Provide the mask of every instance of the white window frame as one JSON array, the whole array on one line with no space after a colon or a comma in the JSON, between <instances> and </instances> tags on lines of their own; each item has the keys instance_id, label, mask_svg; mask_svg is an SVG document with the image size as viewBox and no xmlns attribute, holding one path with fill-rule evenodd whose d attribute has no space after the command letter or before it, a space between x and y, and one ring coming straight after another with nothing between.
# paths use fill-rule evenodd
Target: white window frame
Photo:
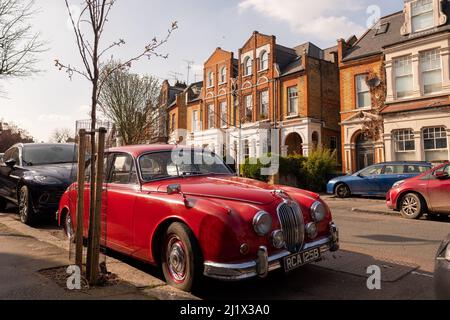
<instances>
[{"instance_id":1,"label":"white window frame","mask_svg":"<svg viewBox=\"0 0 450 320\"><path fill-rule=\"evenodd\" d=\"M263 50L260 55L260 58L259 71L264 71L269 69L269 53L265 50Z\"/></svg>"},{"instance_id":2,"label":"white window frame","mask_svg":"<svg viewBox=\"0 0 450 320\"><path fill-rule=\"evenodd\" d=\"M422 130L423 138L423 143L425 152L430 151L439 151L448 150L448 139L447 135L446 128L441 126L436 126L438 127L433 127L425 128ZM437 140L440 139L445 139L446 143L446 146L442 148L437 148ZM432 149L427 149L425 145L425 140L432 140L434 143L434 148ZM430 135L432 135L431 139ZM428 134L428 139L427 137Z\"/></svg>"},{"instance_id":3,"label":"white window frame","mask_svg":"<svg viewBox=\"0 0 450 320\"><path fill-rule=\"evenodd\" d=\"M415 152L416 150L416 146L414 132L412 129L401 129L393 131L394 149L396 153L408 153ZM407 151L406 144L409 142L413 142L414 146L414 149L408 150ZM400 149L399 146L403 146Z\"/></svg>"},{"instance_id":4,"label":"white window frame","mask_svg":"<svg viewBox=\"0 0 450 320\"><path fill-rule=\"evenodd\" d=\"M259 115L261 120L265 120L269 119L269 114L270 110L269 109L270 105L270 101L269 90L264 90L259 92ZM266 106L267 114L263 114L263 109L266 104ZM265 97L267 98L267 102L265 103L263 103L263 97ZM265 116L264 118L262 117Z\"/></svg>"},{"instance_id":5,"label":"white window frame","mask_svg":"<svg viewBox=\"0 0 450 320\"><path fill-rule=\"evenodd\" d=\"M422 91L423 95L432 95L438 93L442 91L443 80L442 59L440 54L440 50L439 48L435 48L435 49L428 50L420 52L419 56L420 66L421 81ZM436 72L439 71L440 73L440 79L441 89L437 91L426 93L425 91L424 74L427 73ZM423 69L424 65L425 65L423 60L425 55L430 53L436 56L439 61L439 67L433 68L426 70Z\"/></svg>"},{"instance_id":6,"label":"white window frame","mask_svg":"<svg viewBox=\"0 0 450 320\"><path fill-rule=\"evenodd\" d=\"M224 84L227 83L227 70L226 66L225 66L221 68L220 73L220 84Z\"/></svg>"},{"instance_id":7,"label":"white window frame","mask_svg":"<svg viewBox=\"0 0 450 320\"><path fill-rule=\"evenodd\" d=\"M404 56L398 57L393 59L393 69L395 88L395 95L396 99L406 99L411 97L414 96L414 75L413 68L412 55L406 55L408 56ZM401 97L399 97L399 95L397 83L397 79L399 79L400 78L411 78L411 85L412 85L411 89L411 93L412 94ZM405 61L405 60L409 60L410 61L406 61L412 66L411 67L410 73L407 73L397 74L397 69L396 64L400 62L401 61Z\"/></svg>"},{"instance_id":8,"label":"white window frame","mask_svg":"<svg viewBox=\"0 0 450 320\"><path fill-rule=\"evenodd\" d=\"M199 119L198 114L199 116L199 111L197 110L193 110L192 115L192 131L194 132L198 132L199 130Z\"/></svg>"},{"instance_id":9,"label":"white window frame","mask_svg":"<svg viewBox=\"0 0 450 320\"><path fill-rule=\"evenodd\" d=\"M356 108L359 109L365 108L369 108L372 106L371 101L371 94L370 89L366 82L367 74L360 74L355 76L356 100ZM360 106L360 102L359 95L362 94L368 94L369 98L369 105ZM361 79L362 77L363 83L364 84L365 84L367 88L367 90L363 90L366 88L358 88L359 79Z\"/></svg>"},{"instance_id":10,"label":"white window frame","mask_svg":"<svg viewBox=\"0 0 450 320\"><path fill-rule=\"evenodd\" d=\"M288 116L297 116L298 114L298 87L296 86L292 86L287 88L288 111ZM295 89L295 93L290 91L294 89ZM293 101L295 101L294 107L293 105Z\"/></svg>"},{"instance_id":11,"label":"white window frame","mask_svg":"<svg viewBox=\"0 0 450 320\"><path fill-rule=\"evenodd\" d=\"M243 73L244 77L249 76L251 76L253 73L253 62L251 58L252 57L246 57L244 60L243 67L244 71Z\"/></svg>"},{"instance_id":12,"label":"white window frame","mask_svg":"<svg viewBox=\"0 0 450 320\"><path fill-rule=\"evenodd\" d=\"M251 94L244 96L245 115L246 120L248 120L248 111L250 111L250 118L252 121L253 117L253 109L254 105L253 100L253 95Z\"/></svg>"},{"instance_id":13,"label":"white window frame","mask_svg":"<svg viewBox=\"0 0 450 320\"><path fill-rule=\"evenodd\" d=\"M414 33L420 32L426 30L428 30L434 27L434 1L432 0L416 0L411 3L411 31ZM417 18L422 17L420 16L430 15L431 13L432 19L433 17L431 26L419 29L414 29L414 20ZM426 1L431 3L431 9L430 9L426 11L414 13L414 6L418 4L419 2L423 2Z\"/></svg>"},{"instance_id":14,"label":"white window frame","mask_svg":"<svg viewBox=\"0 0 450 320\"><path fill-rule=\"evenodd\" d=\"M208 74L208 88L214 87L214 72L210 71Z\"/></svg>"},{"instance_id":15,"label":"white window frame","mask_svg":"<svg viewBox=\"0 0 450 320\"><path fill-rule=\"evenodd\" d=\"M219 105L220 119L221 128L225 128L228 127L228 106L226 101L222 101ZM223 112L224 110L222 109L225 109L225 112ZM225 118L224 116L225 113Z\"/></svg>"},{"instance_id":16,"label":"white window frame","mask_svg":"<svg viewBox=\"0 0 450 320\"><path fill-rule=\"evenodd\" d=\"M207 121L208 129L214 129L215 127L215 113L214 106L215 105L211 104L207 106Z\"/></svg>"}]
</instances>

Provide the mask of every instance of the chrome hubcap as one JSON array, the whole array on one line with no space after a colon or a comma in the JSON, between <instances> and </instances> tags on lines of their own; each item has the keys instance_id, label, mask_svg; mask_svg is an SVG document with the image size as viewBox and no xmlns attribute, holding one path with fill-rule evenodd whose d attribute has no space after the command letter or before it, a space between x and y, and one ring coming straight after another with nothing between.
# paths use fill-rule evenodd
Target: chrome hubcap
<instances>
[{"instance_id":1,"label":"chrome hubcap","mask_svg":"<svg viewBox=\"0 0 450 320\"><path fill-rule=\"evenodd\" d=\"M19 209L20 216L23 222L24 221L25 221L28 215L28 193L23 191L22 190L20 194Z\"/></svg>"},{"instance_id":2,"label":"chrome hubcap","mask_svg":"<svg viewBox=\"0 0 450 320\"><path fill-rule=\"evenodd\" d=\"M346 197L348 193L348 191L346 187L342 185L340 187L339 185L337 192L340 197Z\"/></svg>"},{"instance_id":3,"label":"chrome hubcap","mask_svg":"<svg viewBox=\"0 0 450 320\"><path fill-rule=\"evenodd\" d=\"M167 262L169 271L171 276L176 282L181 282L185 280L186 274L186 255L183 244L176 236L172 236L168 241L167 250Z\"/></svg>"},{"instance_id":4,"label":"chrome hubcap","mask_svg":"<svg viewBox=\"0 0 450 320\"><path fill-rule=\"evenodd\" d=\"M403 210L405 214L410 215L414 215L418 213L419 208L419 204L417 200L413 197L406 197L403 202Z\"/></svg>"},{"instance_id":5,"label":"chrome hubcap","mask_svg":"<svg viewBox=\"0 0 450 320\"><path fill-rule=\"evenodd\" d=\"M66 234L69 239L72 239L73 237L73 231L71 223L71 218L70 214L67 214L66 221Z\"/></svg>"}]
</instances>

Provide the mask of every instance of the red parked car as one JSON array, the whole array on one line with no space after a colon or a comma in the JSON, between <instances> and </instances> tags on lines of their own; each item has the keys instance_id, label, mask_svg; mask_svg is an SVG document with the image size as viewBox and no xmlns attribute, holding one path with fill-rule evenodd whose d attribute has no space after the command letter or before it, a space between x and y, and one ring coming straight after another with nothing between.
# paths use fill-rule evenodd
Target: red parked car
<instances>
[{"instance_id":1,"label":"red parked car","mask_svg":"<svg viewBox=\"0 0 450 320\"><path fill-rule=\"evenodd\" d=\"M438 215L436 214L450 215L450 163L446 163L428 171L421 175L410 179L397 182L387 194L387 204L389 208L400 211L403 217L410 219L419 219L425 212L429 215Z\"/></svg>"},{"instance_id":2,"label":"red parked car","mask_svg":"<svg viewBox=\"0 0 450 320\"><path fill-rule=\"evenodd\" d=\"M169 284L188 292L202 275L223 280L240 280L255 277L265 277L269 271L281 268L288 272L304 265L319 260L324 252L339 250L338 229L333 222L330 210L317 194L289 187L268 185L262 182L236 177L217 155L201 150L182 149L172 146L164 145L159 146L134 146L111 149L107 152L106 159L107 166L103 208L106 213L106 240L104 246L149 263L162 266L164 276ZM76 229L76 210L77 185L72 185L63 196L59 209L59 221L70 237ZM84 235L87 236L88 214L87 209L84 215ZM89 184L86 184L86 208L88 208Z\"/></svg>"}]
</instances>

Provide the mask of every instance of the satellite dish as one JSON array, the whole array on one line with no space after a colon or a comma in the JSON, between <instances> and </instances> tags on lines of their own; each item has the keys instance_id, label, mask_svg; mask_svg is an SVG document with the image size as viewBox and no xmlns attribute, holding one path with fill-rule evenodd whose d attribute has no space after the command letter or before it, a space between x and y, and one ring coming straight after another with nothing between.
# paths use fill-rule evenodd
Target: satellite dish
<instances>
[{"instance_id":1,"label":"satellite dish","mask_svg":"<svg viewBox=\"0 0 450 320\"><path fill-rule=\"evenodd\" d=\"M372 88L376 88L377 87L381 84L381 80L377 77L367 80L367 85Z\"/></svg>"}]
</instances>

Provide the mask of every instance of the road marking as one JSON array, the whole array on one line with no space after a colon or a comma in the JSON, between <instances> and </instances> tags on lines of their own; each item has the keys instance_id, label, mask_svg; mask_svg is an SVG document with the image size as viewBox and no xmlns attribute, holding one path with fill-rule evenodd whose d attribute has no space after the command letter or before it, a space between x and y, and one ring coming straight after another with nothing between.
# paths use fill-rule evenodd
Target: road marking
<instances>
[{"instance_id":1,"label":"road marking","mask_svg":"<svg viewBox=\"0 0 450 320\"><path fill-rule=\"evenodd\" d=\"M434 276L429 274L422 273L416 272L415 271L411 273L414 275L422 276L430 278L434 278Z\"/></svg>"}]
</instances>

